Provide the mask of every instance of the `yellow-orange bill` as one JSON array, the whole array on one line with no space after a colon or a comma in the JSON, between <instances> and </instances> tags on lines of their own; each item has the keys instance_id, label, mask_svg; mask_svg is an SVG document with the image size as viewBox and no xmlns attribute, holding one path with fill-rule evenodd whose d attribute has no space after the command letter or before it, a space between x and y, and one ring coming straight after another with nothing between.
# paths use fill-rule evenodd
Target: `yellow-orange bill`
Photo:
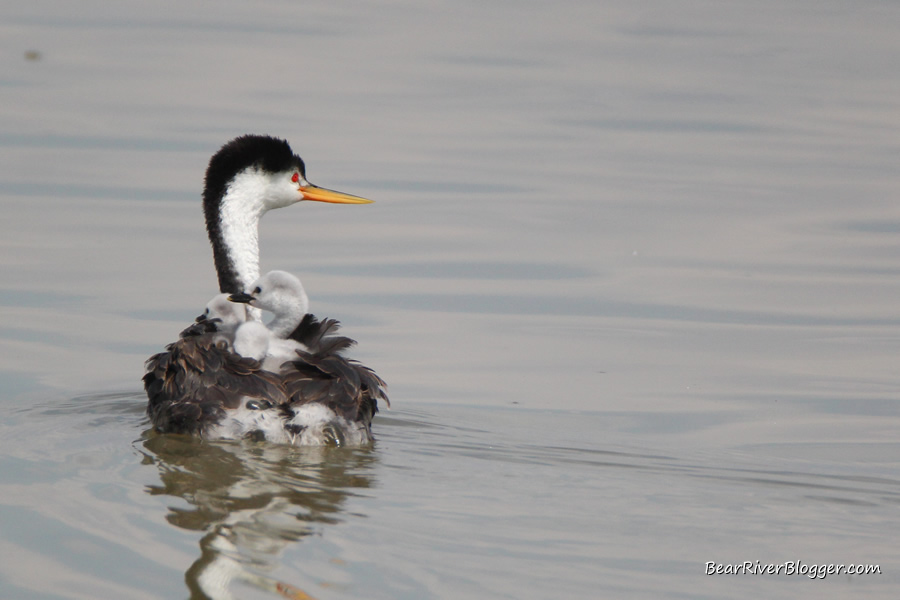
<instances>
[{"instance_id":1,"label":"yellow-orange bill","mask_svg":"<svg viewBox=\"0 0 900 600\"><path fill-rule=\"evenodd\" d=\"M299 188L305 200L309 200L332 203L353 204L364 204L373 203L374 201L364 198L347 194L340 192L312 185Z\"/></svg>"}]
</instances>

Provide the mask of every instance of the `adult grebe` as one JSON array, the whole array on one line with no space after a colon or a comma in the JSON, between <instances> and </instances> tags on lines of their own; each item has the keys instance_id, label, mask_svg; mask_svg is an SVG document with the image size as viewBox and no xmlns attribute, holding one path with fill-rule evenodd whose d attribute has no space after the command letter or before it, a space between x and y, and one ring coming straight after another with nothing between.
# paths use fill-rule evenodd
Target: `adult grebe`
<instances>
[{"instance_id":1,"label":"adult grebe","mask_svg":"<svg viewBox=\"0 0 900 600\"><path fill-rule=\"evenodd\" d=\"M208 319L186 329L181 338L147 361L144 385L149 398L148 412L155 429L161 432L195 434L209 439L251 437L298 444L361 444L371 440L371 421L380 399L387 403L386 385L372 370L342 355L355 342L336 334L338 322L306 314L288 336L307 348L276 372L265 370L260 360L233 352L234 331L220 331L222 320ZM235 294L251 290L259 278L258 221L269 209L285 207L304 200L363 205L369 200L314 186L307 181L303 160L292 152L287 142L272 137L247 135L232 140L211 158L206 175L203 202L207 230L212 247L221 292ZM259 308L247 308L248 321L259 320ZM243 327L237 319L231 327Z\"/></svg>"}]
</instances>

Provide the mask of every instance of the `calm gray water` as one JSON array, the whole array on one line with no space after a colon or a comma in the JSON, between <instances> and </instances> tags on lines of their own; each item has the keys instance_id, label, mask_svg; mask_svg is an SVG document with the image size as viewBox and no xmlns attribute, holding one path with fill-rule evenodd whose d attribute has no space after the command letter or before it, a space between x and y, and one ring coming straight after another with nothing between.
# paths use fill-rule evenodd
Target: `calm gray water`
<instances>
[{"instance_id":1,"label":"calm gray water","mask_svg":"<svg viewBox=\"0 0 900 600\"><path fill-rule=\"evenodd\" d=\"M0 203L0 349L0 598L42 598L894 598L900 582L900 73L900 6L890 2L453 2L78 3L40 0L6 7L0 17ZM190 441L149 433L140 383L143 361L175 337L217 289L198 201L207 160L223 142L249 131L284 136L305 159L312 182L377 200L370 206L300 205L265 217L261 232L263 269L290 269L302 278L316 314L337 318L360 344L355 354L389 381L393 409L376 418L374 447L317 449ZM706 575L706 563L745 563L756 565L879 565L880 574Z\"/></svg>"}]
</instances>

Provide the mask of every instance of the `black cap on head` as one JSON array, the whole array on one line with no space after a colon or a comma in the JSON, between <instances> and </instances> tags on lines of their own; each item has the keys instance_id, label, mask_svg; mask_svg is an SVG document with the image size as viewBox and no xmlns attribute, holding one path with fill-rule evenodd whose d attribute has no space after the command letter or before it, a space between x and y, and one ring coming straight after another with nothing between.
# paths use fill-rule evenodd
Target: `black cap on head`
<instances>
[{"instance_id":1,"label":"black cap on head","mask_svg":"<svg viewBox=\"0 0 900 600\"><path fill-rule=\"evenodd\" d=\"M224 192L225 187L234 176L248 168L255 167L271 173L281 172L296 168L305 179L305 166L301 158L293 153L287 141L269 136L255 135L243 135L230 141L211 157L205 179L204 205L217 200Z\"/></svg>"}]
</instances>

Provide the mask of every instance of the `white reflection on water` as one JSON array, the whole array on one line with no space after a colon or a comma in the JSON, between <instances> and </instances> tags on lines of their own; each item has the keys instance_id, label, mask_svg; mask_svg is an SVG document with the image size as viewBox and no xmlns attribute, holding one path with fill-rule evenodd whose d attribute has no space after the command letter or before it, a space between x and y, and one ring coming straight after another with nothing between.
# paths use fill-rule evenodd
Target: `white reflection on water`
<instances>
[{"instance_id":1,"label":"white reflection on water","mask_svg":"<svg viewBox=\"0 0 900 600\"><path fill-rule=\"evenodd\" d=\"M269 444L232 443L204 443L194 438L150 434L141 446L147 459L159 469L160 484L147 487L150 495L174 497L184 501L182 506L170 506L166 520L176 527L201 533L200 556L186 571L186 581L193 597L229 598L234 584L247 583L273 592L284 592L292 587L265 574L277 568L284 547L315 533L314 524L340 524L346 498L369 487L378 455L369 449L341 449L281 447Z\"/></svg>"}]
</instances>

